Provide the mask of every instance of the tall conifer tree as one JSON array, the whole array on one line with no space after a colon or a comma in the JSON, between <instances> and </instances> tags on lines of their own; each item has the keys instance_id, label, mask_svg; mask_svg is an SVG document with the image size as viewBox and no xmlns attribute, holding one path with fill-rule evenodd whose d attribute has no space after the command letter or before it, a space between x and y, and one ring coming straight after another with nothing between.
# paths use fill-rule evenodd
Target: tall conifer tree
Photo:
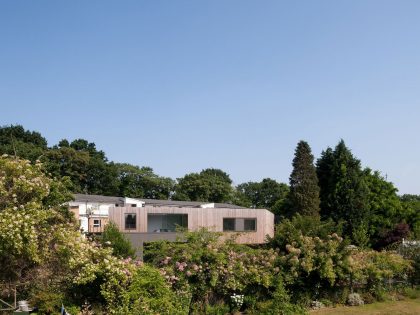
<instances>
[{"instance_id":1,"label":"tall conifer tree","mask_svg":"<svg viewBox=\"0 0 420 315\"><path fill-rule=\"evenodd\" d=\"M317 178L316 169L313 163L314 158L308 143L304 141L300 141L297 146L293 163L293 170L290 176L290 193L289 200L292 214L298 214L309 216L319 217L320 205L318 180Z\"/></svg>"},{"instance_id":2,"label":"tall conifer tree","mask_svg":"<svg viewBox=\"0 0 420 315\"><path fill-rule=\"evenodd\" d=\"M321 214L323 218L333 218L336 222L341 221L345 222L344 228L347 235L351 235L356 242L356 234L360 234L360 228L369 224L369 190L365 180L360 161L353 156L351 152L346 146L342 139L337 145L333 151L329 148L322 153L321 157L317 162L317 170L321 192Z\"/></svg>"}]
</instances>

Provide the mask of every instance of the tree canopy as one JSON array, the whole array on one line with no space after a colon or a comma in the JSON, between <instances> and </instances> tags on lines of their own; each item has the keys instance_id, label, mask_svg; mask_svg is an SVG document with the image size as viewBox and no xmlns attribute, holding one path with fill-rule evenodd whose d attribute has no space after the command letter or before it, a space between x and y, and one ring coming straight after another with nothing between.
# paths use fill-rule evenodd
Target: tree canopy
<instances>
[{"instance_id":1,"label":"tree canopy","mask_svg":"<svg viewBox=\"0 0 420 315\"><path fill-rule=\"evenodd\" d=\"M283 204L289 191L289 186L283 183L280 183L270 178L266 178L259 182L249 182L241 184L236 187L236 195L235 204L247 207L258 208L262 208L270 210L276 213L280 212Z\"/></svg>"},{"instance_id":2,"label":"tree canopy","mask_svg":"<svg viewBox=\"0 0 420 315\"><path fill-rule=\"evenodd\" d=\"M353 240L361 232L360 229L364 229L370 216L369 197L369 190L362 171L360 160L355 158L342 139L337 145L333 151L328 149L322 153L320 158L317 163L318 176L320 179L321 201L321 216L324 218L332 218L336 221L345 220L344 228L347 235L352 235Z\"/></svg>"},{"instance_id":3,"label":"tree canopy","mask_svg":"<svg viewBox=\"0 0 420 315\"><path fill-rule=\"evenodd\" d=\"M179 178L175 188L175 192L173 196L173 200L197 201L212 202L224 203L225 202L231 202L233 198L233 192L232 181L227 173L219 169L210 168L202 170L200 173L191 173L186 175L182 178Z\"/></svg>"}]
</instances>

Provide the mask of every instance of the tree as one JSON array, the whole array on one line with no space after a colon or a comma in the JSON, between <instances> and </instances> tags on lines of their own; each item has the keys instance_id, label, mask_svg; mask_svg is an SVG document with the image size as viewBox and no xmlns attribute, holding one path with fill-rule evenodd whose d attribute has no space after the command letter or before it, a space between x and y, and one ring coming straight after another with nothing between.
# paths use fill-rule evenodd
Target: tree
<instances>
[{"instance_id":1,"label":"tree","mask_svg":"<svg viewBox=\"0 0 420 315\"><path fill-rule=\"evenodd\" d=\"M344 221L344 230L346 235L353 239L353 233L356 233L356 229L362 223L370 225L369 190L361 166L360 160L356 159L351 152L346 146L342 139L337 145L334 150L328 149L322 153L321 157L317 162L317 170L321 192L321 216L324 218L332 218L337 222Z\"/></svg>"},{"instance_id":2,"label":"tree","mask_svg":"<svg viewBox=\"0 0 420 315\"><path fill-rule=\"evenodd\" d=\"M377 244L378 242L383 243L384 236L392 231L396 225L404 221L409 221L409 213L404 207L397 193L397 189L392 183L387 181L378 171L373 172L371 169L367 168L363 172L364 178L369 190L369 196L368 200L370 212L370 227L369 232L371 236L371 242L373 247L380 247L383 245Z\"/></svg>"},{"instance_id":3,"label":"tree","mask_svg":"<svg viewBox=\"0 0 420 315\"><path fill-rule=\"evenodd\" d=\"M265 178L260 182L249 182L240 184L236 188L236 195L235 204L247 207L258 208L262 208L267 209L273 212L277 210L284 201L289 191L288 185L281 183L269 178Z\"/></svg>"},{"instance_id":4,"label":"tree","mask_svg":"<svg viewBox=\"0 0 420 315\"><path fill-rule=\"evenodd\" d=\"M186 175L182 178L178 178L178 182L175 188L175 193L173 197L174 200L179 200L213 202L231 202L233 198L233 193L232 182L228 174L219 169L210 168L203 170L199 173L191 173Z\"/></svg>"},{"instance_id":5,"label":"tree","mask_svg":"<svg viewBox=\"0 0 420 315\"><path fill-rule=\"evenodd\" d=\"M58 146L55 146L47 151L43 160L49 172L57 177L69 176L74 185L73 192L94 194L113 195L118 195L118 189L117 172L113 163L109 163L103 151L98 151L95 144L83 139L77 139L70 143L65 139L60 141Z\"/></svg>"},{"instance_id":6,"label":"tree","mask_svg":"<svg viewBox=\"0 0 420 315\"><path fill-rule=\"evenodd\" d=\"M28 159L33 162L34 162L42 156L47 148L47 142L45 138L41 136L41 134L37 132L26 130L20 125L12 125L0 127L0 155L3 154L15 155L22 158Z\"/></svg>"},{"instance_id":7,"label":"tree","mask_svg":"<svg viewBox=\"0 0 420 315\"><path fill-rule=\"evenodd\" d=\"M331 148L327 148L326 150L321 153L321 157L317 160L316 167L319 189L320 187L320 206L321 216L325 218L330 217L330 213L327 213L331 208L329 197L330 192L333 190L332 185L333 187L332 173L334 158L334 153Z\"/></svg>"},{"instance_id":8,"label":"tree","mask_svg":"<svg viewBox=\"0 0 420 315\"><path fill-rule=\"evenodd\" d=\"M297 146L293 163L293 170L290 176L290 192L289 197L292 213L298 213L307 216L319 217L320 207L319 191L318 180L315 167L313 163L314 158L311 152L310 146L304 141L300 141Z\"/></svg>"},{"instance_id":9,"label":"tree","mask_svg":"<svg viewBox=\"0 0 420 315\"><path fill-rule=\"evenodd\" d=\"M129 196L137 198L162 199L169 199L174 189L175 182L171 178L158 176L154 173L152 168L148 167L140 167L124 163L123 164L117 163L115 166L117 171L119 184L119 195L124 196Z\"/></svg>"},{"instance_id":10,"label":"tree","mask_svg":"<svg viewBox=\"0 0 420 315\"><path fill-rule=\"evenodd\" d=\"M100 237L100 242L104 247L109 246L113 249L113 254L118 257L124 258L133 257L135 256L135 250L132 246L130 241L121 233L118 227L114 222L109 222L105 227L103 232Z\"/></svg>"},{"instance_id":11,"label":"tree","mask_svg":"<svg viewBox=\"0 0 420 315\"><path fill-rule=\"evenodd\" d=\"M410 228L408 224L406 223L398 223L400 224L396 224L394 228L390 230L383 234L381 239L379 239L375 246L377 249L381 249L385 248L385 247L397 242L401 242L403 239L408 237L410 232Z\"/></svg>"},{"instance_id":12,"label":"tree","mask_svg":"<svg viewBox=\"0 0 420 315\"><path fill-rule=\"evenodd\" d=\"M405 221L409 223L412 231L411 237L416 239L420 239L420 195L412 195L406 194L400 197L400 198L404 211Z\"/></svg>"}]
</instances>

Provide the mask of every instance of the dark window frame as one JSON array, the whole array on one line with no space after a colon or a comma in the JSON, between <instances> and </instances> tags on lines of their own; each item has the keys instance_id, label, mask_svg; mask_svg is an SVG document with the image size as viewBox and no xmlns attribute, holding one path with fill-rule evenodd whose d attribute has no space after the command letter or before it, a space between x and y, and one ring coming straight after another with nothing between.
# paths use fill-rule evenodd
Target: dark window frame
<instances>
[{"instance_id":1,"label":"dark window frame","mask_svg":"<svg viewBox=\"0 0 420 315\"><path fill-rule=\"evenodd\" d=\"M256 217L223 217L222 228L223 232L257 232L258 228L257 227L257 223L258 221ZM232 230L226 230L225 227L225 222L224 224L225 219L229 220L234 220L234 229ZM255 223L255 229L245 229L245 221L247 220L253 220ZM243 229L238 229L238 226L237 221L239 220L243 220Z\"/></svg>"},{"instance_id":2,"label":"dark window frame","mask_svg":"<svg viewBox=\"0 0 420 315\"><path fill-rule=\"evenodd\" d=\"M176 227L179 227L184 229L188 229L188 224L190 216L188 213L148 213L147 216L147 225L148 233L156 233L156 231L150 232L149 229L149 221L150 217L157 216L164 218L166 218L169 216L181 216L181 224L183 225L176 224ZM159 232L167 233L169 232L171 233L176 232L176 229L174 230L169 229L169 227L166 228L162 227Z\"/></svg>"},{"instance_id":3,"label":"dark window frame","mask_svg":"<svg viewBox=\"0 0 420 315\"><path fill-rule=\"evenodd\" d=\"M236 218L226 217L224 218L223 219L223 232L235 232L236 230ZM225 229L225 220L233 220L233 229Z\"/></svg>"},{"instance_id":4,"label":"dark window frame","mask_svg":"<svg viewBox=\"0 0 420 315\"><path fill-rule=\"evenodd\" d=\"M137 213L125 213L124 216L124 229L127 230L136 230L137 228ZM134 224L132 221L131 223L127 223L127 218L130 216L134 216Z\"/></svg>"},{"instance_id":5,"label":"dark window frame","mask_svg":"<svg viewBox=\"0 0 420 315\"><path fill-rule=\"evenodd\" d=\"M244 218L244 231L247 232L256 232L257 230L257 218ZM250 221L251 220L255 222L254 225L254 229L246 229L245 224L246 226L245 221L248 220Z\"/></svg>"}]
</instances>

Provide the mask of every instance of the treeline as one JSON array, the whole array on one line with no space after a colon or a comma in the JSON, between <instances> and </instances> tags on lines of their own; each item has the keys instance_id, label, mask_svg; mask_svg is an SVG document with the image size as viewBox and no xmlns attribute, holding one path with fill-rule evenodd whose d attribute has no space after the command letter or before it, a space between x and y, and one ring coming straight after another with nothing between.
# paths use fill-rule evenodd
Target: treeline
<instances>
[{"instance_id":1,"label":"treeline","mask_svg":"<svg viewBox=\"0 0 420 315\"><path fill-rule=\"evenodd\" d=\"M116 163L108 160L104 152L97 149L95 144L83 139L71 141L65 139L50 147L46 140L40 133L26 130L21 126L11 126L0 127L0 154L15 155L33 161L40 160L50 177L70 179L73 192L95 194L126 196L144 198L219 202L232 203L246 207L265 208L282 217L292 217L297 214L312 217L317 220L333 220L341 230L343 235L357 245L363 247L383 248L401 238L410 236L420 238L420 196L412 195L398 196L396 187L377 171L362 167L361 161L357 159L342 140L335 147L324 150L319 159L315 161L308 143L302 141L298 143L293 162L293 170L290 176L289 185L267 178L259 182L248 182L233 186L230 176L220 169L205 169L199 173L191 173L175 180L171 178L159 176L149 167L141 167L125 163Z\"/></svg>"},{"instance_id":2,"label":"treeline","mask_svg":"<svg viewBox=\"0 0 420 315\"><path fill-rule=\"evenodd\" d=\"M190 173L176 180L158 175L149 167L141 167L125 163L116 163L107 159L105 152L97 149L95 144L84 139L77 139L73 141L63 139L57 145L49 146L46 140L39 132L29 131L18 125L0 127L0 154L16 155L33 162L40 160L51 177L60 178L67 177L71 179L73 193L81 193L156 199L170 199L188 201L204 201L226 203L235 203L248 207L259 207L277 211L288 192L288 186L271 179L265 179L261 182L249 182L233 187L231 178L227 173L219 169L206 169L198 173Z\"/></svg>"}]
</instances>

